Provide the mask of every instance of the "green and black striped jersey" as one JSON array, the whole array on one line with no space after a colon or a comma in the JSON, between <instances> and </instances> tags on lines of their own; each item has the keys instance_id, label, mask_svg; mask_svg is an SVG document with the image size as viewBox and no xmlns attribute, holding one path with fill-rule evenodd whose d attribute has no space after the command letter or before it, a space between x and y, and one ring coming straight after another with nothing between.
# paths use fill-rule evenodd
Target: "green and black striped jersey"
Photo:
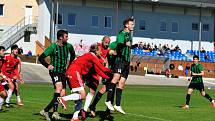
<instances>
[{"instance_id":1,"label":"green and black striped jersey","mask_svg":"<svg viewBox=\"0 0 215 121\"><path fill-rule=\"evenodd\" d=\"M117 36L117 42L116 40L117 45L116 50L117 52L116 61L123 61L130 62L130 58L131 48L127 46L126 47L126 42L128 42L132 43L131 33L130 32L120 31L118 35Z\"/></svg>"},{"instance_id":2,"label":"green and black striped jersey","mask_svg":"<svg viewBox=\"0 0 215 121\"><path fill-rule=\"evenodd\" d=\"M54 66L54 70L50 71L53 72L57 72L64 73L66 71L67 63L67 59L69 54L71 55L70 59L73 58L74 60L75 56L75 52L73 46L71 44L67 43L65 45L61 46L60 46L56 43L52 43L48 48L47 47L43 53L46 56L44 57L50 56L51 59L50 64Z\"/></svg>"}]
</instances>

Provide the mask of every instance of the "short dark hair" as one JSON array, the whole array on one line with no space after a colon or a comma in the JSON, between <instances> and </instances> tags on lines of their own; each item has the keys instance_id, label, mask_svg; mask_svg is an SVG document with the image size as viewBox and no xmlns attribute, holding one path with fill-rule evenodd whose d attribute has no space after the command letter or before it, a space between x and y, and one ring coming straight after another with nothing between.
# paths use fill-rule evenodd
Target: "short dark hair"
<instances>
[{"instance_id":1,"label":"short dark hair","mask_svg":"<svg viewBox=\"0 0 215 121\"><path fill-rule=\"evenodd\" d=\"M5 50L5 47L4 46L0 46L0 50L3 50L1 49Z\"/></svg>"},{"instance_id":2,"label":"short dark hair","mask_svg":"<svg viewBox=\"0 0 215 121\"><path fill-rule=\"evenodd\" d=\"M197 58L199 61L199 56L198 55L195 55L194 54L193 59Z\"/></svg>"},{"instance_id":3,"label":"short dark hair","mask_svg":"<svg viewBox=\"0 0 215 121\"><path fill-rule=\"evenodd\" d=\"M133 23L134 19L130 17L126 19L123 21L123 25L125 28L127 23L128 25L129 21L132 21Z\"/></svg>"},{"instance_id":4,"label":"short dark hair","mask_svg":"<svg viewBox=\"0 0 215 121\"><path fill-rule=\"evenodd\" d=\"M64 30L58 30L57 33L57 38L59 41L60 37L64 37L64 34L68 34L68 31Z\"/></svg>"},{"instance_id":5,"label":"short dark hair","mask_svg":"<svg viewBox=\"0 0 215 121\"><path fill-rule=\"evenodd\" d=\"M19 46L15 44L11 46L11 50L17 49L18 47Z\"/></svg>"}]
</instances>

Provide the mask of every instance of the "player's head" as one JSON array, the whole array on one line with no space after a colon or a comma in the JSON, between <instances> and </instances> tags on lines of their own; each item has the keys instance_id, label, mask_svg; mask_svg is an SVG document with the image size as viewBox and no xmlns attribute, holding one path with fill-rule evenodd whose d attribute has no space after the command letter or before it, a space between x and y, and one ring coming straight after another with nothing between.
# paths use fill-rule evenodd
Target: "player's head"
<instances>
[{"instance_id":1,"label":"player's head","mask_svg":"<svg viewBox=\"0 0 215 121\"><path fill-rule=\"evenodd\" d=\"M108 36L104 36L102 40L102 44L103 48L107 49L109 47L110 41L110 37Z\"/></svg>"},{"instance_id":2,"label":"player's head","mask_svg":"<svg viewBox=\"0 0 215 121\"><path fill-rule=\"evenodd\" d=\"M15 55L18 55L18 48L19 50L18 45L15 44L11 46L11 53Z\"/></svg>"},{"instance_id":3,"label":"player's head","mask_svg":"<svg viewBox=\"0 0 215 121\"><path fill-rule=\"evenodd\" d=\"M92 52L98 56L100 56L100 49L97 44L92 44L90 47L90 52Z\"/></svg>"},{"instance_id":4,"label":"player's head","mask_svg":"<svg viewBox=\"0 0 215 121\"><path fill-rule=\"evenodd\" d=\"M199 60L199 56L198 55L194 55L193 57L193 61L194 63L198 63Z\"/></svg>"},{"instance_id":5,"label":"player's head","mask_svg":"<svg viewBox=\"0 0 215 121\"><path fill-rule=\"evenodd\" d=\"M1 46L0 47L0 56L4 56L5 52L5 47Z\"/></svg>"},{"instance_id":6,"label":"player's head","mask_svg":"<svg viewBox=\"0 0 215 121\"><path fill-rule=\"evenodd\" d=\"M124 28L130 31L133 31L134 27L134 19L132 18L128 18L123 21Z\"/></svg>"},{"instance_id":7,"label":"player's head","mask_svg":"<svg viewBox=\"0 0 215 121\"><path fill-rule=\"evenodd\" d=\"M62 41L64 45L66 42L67 44L68 36L68 31L64 30L58 30L57 35L57 39Z\"/></svg>"}]
</instances>

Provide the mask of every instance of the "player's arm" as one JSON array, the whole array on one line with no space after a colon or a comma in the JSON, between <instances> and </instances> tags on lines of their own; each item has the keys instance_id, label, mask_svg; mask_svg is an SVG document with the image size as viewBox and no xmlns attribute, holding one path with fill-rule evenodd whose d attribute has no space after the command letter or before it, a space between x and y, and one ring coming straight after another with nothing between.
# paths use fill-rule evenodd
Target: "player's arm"
<instances>
[{"instance_id":1,"label":"player's arm","mask_svg":"<svg viewBox=\"0 0 215 121\"><path fill-rule=\"evenodd\" d=\"M20 74L21 70L21 60L19 58L19 63L18 64L14 70L14 72L16 76L15 75L14 79L18 79L20 82L21 83L22 83L23 85L24 81L21 76Z\"/></svg>"},{"instance_id":2,"label":"player's arm","mask_svg":"<svg viewBox=\"0 0 215 121\"><path fill-rule=\"evenodd\" d=\"M53 70L54 68L54 67L45 61L45 59L46 57L51 55L53 53L54 49L54 44L51 45L47 48L45 50L39 57L38 60L41 64L50 70Z\"/></svg>"},{"instance_id":3,"label":"player's arm","mask_svg":"<svg viewBox=\"0 0 215 121\"><path fill-rule=\"evenodd\" d=\"M93 62L95 66L97 66L99 70L103 70L105 72L111 73L111 70L107 68L104 67L100 62L97 56L93 55L91 55L90 58L92 62Z\"/></svg>"},{"instance_id":4,"label":"player's arm","mask_svg":"<svg viewBox=\"0 0 215 121\"><path fill-rule=\"evenodd\" d=\"M192 72L192 75L195 76L204 76L204 70L203 65L202 67L200 64L199 69L201 72L200 73L196 73Z\"/></svg>"},{"instance_id":5,"label":"player's arm","mask_svg":"<svg viewBox=\"0 0 215 121\"><path fill-rule=\"evenodd\" d=\"M94 67L94 68L97 74L103 78L107 79L111 78L109 77L101 70L99 68L96 64Z\"/></svg>"},{"instance_id":6,"label":"player's arm","mask_svg":"<svg viewBox=\"0 0 215 121\"><path fill-rule=\"evenodd\" d=\"M70 58L70 60L69 65L75 58L75 52L73 47L72 44L69 48Z\"/></svg>"}]
</instances>

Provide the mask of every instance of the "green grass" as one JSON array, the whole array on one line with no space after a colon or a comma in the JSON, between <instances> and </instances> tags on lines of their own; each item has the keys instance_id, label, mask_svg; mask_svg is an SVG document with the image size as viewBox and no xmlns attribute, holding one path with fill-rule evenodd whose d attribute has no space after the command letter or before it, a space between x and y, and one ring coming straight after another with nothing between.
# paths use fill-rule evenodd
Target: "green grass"
<instances>
[{"instance_id":1,"label":"green grass","mask_svg":"<svg viewBox=\"0 0 215 121\"><path fill-rule=\"evenodd\" d=\"M186 91L186 87L179 87L157 86L126 86L123 92L122 102L122 106L128 114L124 115L114 112L112 116L114 121L159 121L163 120L182 121L215 121L215 109L211 108L209 102L205 98L201 97L198 91L194 92L191 98L191 108L188 110L179 108L180 105L184 104ZM19 107L13 104L14 108L7 109L3 108L7 111L0 113L0 121L41 121L45 119L39 115L39 111L45 106L46 106L51 99L53 94L53 88L51 84L26 84L21 86L21 96L24 100L25 104L23 107ZM85 121L103 121L102 114L104 114L103 110L105 110L104 102L106 94L102 99L98 105L97 110L99 115L93 119L89 117ZM60 105L59 111L62 117L64 117L63 120L69 120L73 111L73 107L74 103L69 101L69 109L66 111L62 110ZM215 97L215 90L205 90L213 97ZM13 95L12 103L16 102L15 98Z\"/></svg>"}]
</instances>

